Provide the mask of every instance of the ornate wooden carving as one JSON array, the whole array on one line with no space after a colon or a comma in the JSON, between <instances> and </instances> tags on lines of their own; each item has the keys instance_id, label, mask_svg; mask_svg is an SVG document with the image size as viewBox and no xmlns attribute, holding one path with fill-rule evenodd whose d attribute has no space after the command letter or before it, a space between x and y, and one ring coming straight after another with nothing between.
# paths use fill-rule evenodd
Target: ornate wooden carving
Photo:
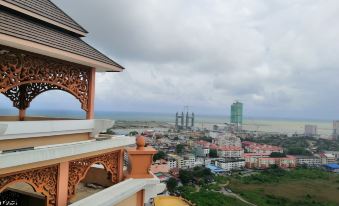
<instances>
[{"instance_id":1,"label":"ornate wooden carving","mask_svg":"<svg viewBox=\"0 0 339 206\"><path fill-rule=\"evenodd\" d=\"M20 51L6 47L0 45L0 76L1 80L0 85L0 92L4 94L13 101L13 106L19 109L26 109L34 98L38 95L46 91L56 89L65 91L73 95L81 102L82 108L86 111L88 111L88 99L89 81L90 69L79 65L64 61L58 60L48 57L27 52Z\"/></svg>"},{"instance_id":2,"label":"ornate wooden carving","mask_svg":"<svg viewBox=\"0 0 339 206\"><path fill-rule=\"evenodd\" d=\"M34 169L23 171L13 174L6 175L0 176L0 192L6 189L6 187L13 183L18 182L25 182L31 185L35 191L41 193L46 196L47 200L48 206L56 206L57 189L58 167L58 165L53 165L47 167Z\"/></svg>"},{"instance_id":3,"label":"ornate wooden carving","mask_svg":"<svg viewBox=\"0 0 339 206\"><path fill-rule=\"evenodd\" d=\"M69 164L69 170L68 193L68 198L70 198L75 195L75 193L76 187L81 180L85 178L87 172L90 168L90 166L96 163L99 163L103 165L106 171L110 173L112 183L118 183L119 179L119 171L120 167L119 162L119 151L113 151L115 152L106 153L101 155L85 158L72 161Z\"/></svg>"}]
</instances>

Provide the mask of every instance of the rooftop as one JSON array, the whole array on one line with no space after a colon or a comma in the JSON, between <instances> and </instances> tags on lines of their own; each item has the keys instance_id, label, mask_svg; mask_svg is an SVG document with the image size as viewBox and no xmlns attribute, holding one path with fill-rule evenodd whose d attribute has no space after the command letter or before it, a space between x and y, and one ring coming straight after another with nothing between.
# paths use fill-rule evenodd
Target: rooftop
<instances>
[{"instance_id":1,"label":"rooftop","mask_svg":"<svg viewBox=\"0 0 339 206\"><path fill-rule=\"evenodd\" d=\"M330 169L339 169L339 164L332 163L330 164L323 165L326 167Z\"/></svg>"}]
</instances>

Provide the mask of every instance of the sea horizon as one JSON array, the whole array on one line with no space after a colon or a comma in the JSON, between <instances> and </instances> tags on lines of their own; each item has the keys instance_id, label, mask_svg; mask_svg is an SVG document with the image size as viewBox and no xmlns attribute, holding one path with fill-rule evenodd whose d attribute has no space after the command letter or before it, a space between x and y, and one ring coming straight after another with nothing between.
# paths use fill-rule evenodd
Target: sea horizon
<instances>
[{"instance_id":1,"label":"sea horizon","mask_svg":"<svg viewBox=\"0 0 339 206\"><path fill-rule=\"evenodd\" d=\"M327 139L332 133L332 124L333 120L321 119L292 118L276 117L250 117L244 116L243 128L247 130L277 133L282 133L290 135L295 134L303 134L305 125L308 124L317 125L318 129L318 134ZM175 123L175 113L145 112L119 111L95 111L95 118L100 119L109 119L117 121L143 121L147 122L152 121L158 122ZM27 116L42 116L64 118L76 118L83 119L86 115L84 111L64 110L42 110L32 109L27 111ZM229 123L230 119L228 115L208 114L203 114L195 113L195 126L198 128L210 128L215 124L221 125L225 123ZM3 115L16 115L15 111L4 110L0 110Z\"/></svg>"}]
</instances>

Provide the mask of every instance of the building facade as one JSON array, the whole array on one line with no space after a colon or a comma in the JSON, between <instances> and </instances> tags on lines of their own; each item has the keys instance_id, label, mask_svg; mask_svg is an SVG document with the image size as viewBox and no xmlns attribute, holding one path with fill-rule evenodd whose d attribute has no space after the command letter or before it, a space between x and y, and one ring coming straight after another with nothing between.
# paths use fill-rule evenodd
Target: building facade
<instances>
[{"instance_id":1,"label":"building facade","mask_svg":"<svg viewBox=\"0 0 339 206\"><path fill-rule=\"evenodd\" d=\"M189 154L181 156L172 154L169 154L170 158L176 159L175 160L177 164L177 168L182 169L187 169L195 167L195 160L196 160L194 155Z\"/></svg>"},{"instance_id":2,"label":"building facade","mask_svg":"<svg viewBox=\"0 0 339 206\"><path fill-rule=\"evenodd\" d=\"M244 153L244 149L240 147L234 146L224 146L222 147L218 147L217 153L218 155L218 157L229 158L242 158Z\"/></svg>"},{"instance_id":3,"label":"building facade","mask_svg":"<svg viewBox=\"0 0 339 206\"><path fill-rule=\"evenodd\" d=\"M317 136L317 125L305 125L305 130L304 135L308 137L313 137Z\"/></svg>"},{"instance_id":4,"label":"building facade","mask_svg":"<svg viewBox=\"0 0 339 206\"><path fill-rule=\"evenodd\" d=\"M299 166L312 167L319 167L321 164L321 159L319 157L313 156L295 156L297 161L297 165Z\"/></svg>"},{"instance_id":5,"label":"building facade","mask_svg":"<svg viewBox=\"0 0 339 206\"><path fill-rule=\"evenodd\" d=\"M173 158L168 158L167 163L168 167L171 169L178 167L177 166L177 161Z\"/></svg>"},{"instance_id":6,"label":"building facade","mask_svg":"<svg viewBox=\"0 0 339 206\"><path fill-rule=\"evenodd\" d=\"M244 168L245 166L245 160L243 159L228 160L226 159L225 161L225 159L221 161L215 161L215 165L225 170L225 171L240 170Z\"/></svg>"},{"instance_id":7,"label":"building facade","mask_svg":"<svg viewBox=\"0 0 339 206\"><path fill-rule=\"evenodd\" d=\"M254 168L259 169L266 169L274 165L275 165L281 168L295 168L297 165L297 161L295 157L293 156L288 155L285 157L280 157L276 158L270 157L266 154L253 154L247 153L245 154L244 155L245 163L245 167L250 169Z\"/></svg>"},{"instance_id":8,"label":"building facade","mask_svg":"<svg viewBox=\"0 0 339 206\"><path fill-rule=\"evenodd\" d=\"M247 153L257 153L261 154L265 153L265 154L269 155L273 152L279 153L283 153L284 152L282 147L270 145L264 144L260 144L252 142L245 141L241 143L244 149L245 149Z\"/></svg>"},{"instance_id":9,"label":"building facade","mask_svg":"<svg viewBox=\"0 0 339 206\"><path fill-rule=\"evenodd\" d=\"M240 138L235 135L235 134L227 132L228 133L221 133L216 136L213 140L214 143L220 146L234 146L241 147L241 142Z\"/></svg>"},{"instance_id":10,"label":"building facade","mask_svg":"<svg viewBox=\"0 0 339 206\"><path fill-rule=\"evenodd\" d=\"M333 134L332 138L335 140L339 139L339 120L334 120L333 123Z\"/></svg>"},{"instance_id":11,"label":"building facade","mask_svg":"<svg viewBox=\"0 0 339 206\"><path fill-rule=\"evenodd\" d=\"M237 101L235 102L231 105L231 121L230 121L231 123L236 125L240 129L243 122L243 104L240 102Z\"/></svg>"}]
</instances>

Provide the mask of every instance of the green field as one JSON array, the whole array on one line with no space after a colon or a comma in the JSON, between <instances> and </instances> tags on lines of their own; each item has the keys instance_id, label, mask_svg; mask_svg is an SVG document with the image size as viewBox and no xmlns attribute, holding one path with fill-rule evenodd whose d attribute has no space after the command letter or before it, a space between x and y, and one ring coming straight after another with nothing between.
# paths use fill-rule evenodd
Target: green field
<instances>
[{"instance_id":1,"label":"green field","mask_svg":"<svg viewBox=\"0 0 339 206\"><path fill-rule=\"evenodd\" d=\"M249 206L237 199L230 197L224 195L218 192L209 190L201 189L200 189L199 193L197 190L192 187L187 187L187 186L182 188L185 190L182 194L183 197L189 200L198 206Z\"/></svg>"},{"instance_id":2,"label":"green field","mask_svg":"<svg viewBox=\"0 0 339 206\"><path fill-rule=\"evenodd\" d=\"M289 172L273 169L272 170L264 172L260 174L248 177L236 177L232 178L229 187L236 193L241 195L246 200L259 206L272 206L276 205L287 206L307 206L311 205L318 206L335 206L339 205L339 175L332 174L322 171L314 169L297 169Z\"/></svg>"}]
</instances>

